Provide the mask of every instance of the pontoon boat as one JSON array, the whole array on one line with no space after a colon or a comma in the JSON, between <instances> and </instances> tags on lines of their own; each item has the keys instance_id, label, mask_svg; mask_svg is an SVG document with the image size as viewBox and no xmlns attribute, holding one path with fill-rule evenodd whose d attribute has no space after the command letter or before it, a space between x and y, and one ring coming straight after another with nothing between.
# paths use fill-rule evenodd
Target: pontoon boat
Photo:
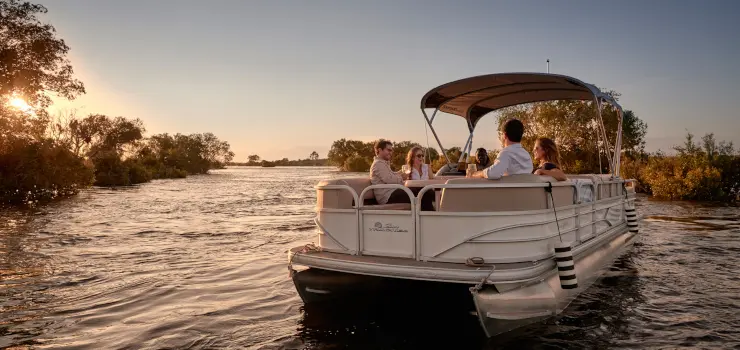
<instances>
[{"instance_id":1,"label":"pontoon boat","mask_svg":"<svg viewBox=\"0 0 740 350\"><path fill-rule=\"evenodd\" d=\"M609 174L569 175L569 181L558 181L547 176L531 175L506 176L498 180L475 179L445 174L458 167L449 161L432 181L407 181L405 185L371 185L369 177L346 178L321 181L317 186L317 243L289 250L289 269L296 288L304 303L313 303L355 295L375 294L388 281L426 281L426 285L461 286L472 299L471 305L488 337L560 314L578 294L590 286L638 236L638 216L635 210L635 181L620 178L620 153L622 142L622 108L614 99L594 86L568 76L539 73L508 73L477 76L452 82L432 89L421 100L422 113L445 157L445 151L432 125L438 111L463 117L470 132L462 154L470 154L475 126L483 116L506 107L550 100L591 100L596 110L599 137L609 165ZM410 196L411 204L371 204L374 188L400 188ZM601 111L607 103L617 110L618 126L613 148L609 143ZM428 191L436 191L436 211L421 211L421 197ZM416 197L410 187L422 188ZM418 293L435 293L432 288ZM379 294L388 299L394 294ZM426 110L435 110L430 118Z\"/></svg>"}]
</instances>

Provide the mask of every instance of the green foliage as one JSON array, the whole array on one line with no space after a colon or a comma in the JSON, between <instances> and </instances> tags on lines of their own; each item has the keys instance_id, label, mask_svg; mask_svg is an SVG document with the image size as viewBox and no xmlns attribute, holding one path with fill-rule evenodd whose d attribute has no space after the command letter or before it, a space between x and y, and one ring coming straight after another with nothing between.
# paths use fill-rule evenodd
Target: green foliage
<instances>
[{"instance_id":1,"label":"green foliage","mask_svg":"<svg viewBox=\"0 0 740 350\"><path fill-rule=\"evenodd\" d=\"M65 122L52 122L48 117L35 117L0 104L0 180L0 202L18 204L76 194L80 189L93 184L99 186L126 186L163 178L181 178L191 174L205 173L212 169L221 167L234 158L228 143L219 140L211 133L186 135L155 135L148 139L143 137L144 127L139 119L112 118L102 115L91 115L82 119L71 117Z\"/></svg>"},{"instance_id":2,"label":"green foliage","mask_svg":"<svg viewBox=\"0 0 740 350\"><path fill-rule=\"evenodd\" d=\"M218 140L212 133L185 135L180 134L170 135L165 133L151 136L143 141L135 155L136 159L149 170L154 179L177 177L184 177L188 174L206 174L210 169L221 168L232 160L234 155L227 142Z\"/></svg>"},{"instance_id":3,"label":"green foliage","mask_svg":"<svg viewBox=\"0 0 740 350\"><path fill-rule=\"evenodd\" d=\"M737 200L740 193L740 155L736 154L732 143L723 142L717 143L713 134L708 134L703 137L701 146L696 143L692 134L688 133L684 144L673 148L679 153L675 156L670 157L659 153L650 157L645 168L637 175L648 185L648 189L653 196L660 199L677 200L691 200L730 201Z\"/></svg>"},{"instance_id":4,"label":"green foliage","mask_svg":"<svg viewBox=\"0 0 740 350\"><path fill-rule=\"evenodd\" d=\"M75 149L91 159L95 167L95 186L125 186L157 179L175 177L184 177L188 174L205 174L211 169L221 168L234 157L227 142L221 141L211 133L185 135L179 134L173 135L161 134L145 139L143 123L138 119L130 120L122 117L112 118L102 115L91 115L79 121L73 120L69 125L67 132L71 135L65 139L74 140Z\"/></svg>"},{"instance_id":5,"label":"green foliage","mask_svg":"<svg viewBox=\"0 0 740 350\"><path fill-rule=\"evenodd\" d=\"M315 151L314 151L310 154L309 159L313 161L317 161L319 158L319 154Z\"/></svg>"},{"instance_id":6,"label":"green foliage","mask_svg":"<svg viewBox=\"0 0 740 350\"><path fill-rule=\"evenodd\" d=\"M73 77L73 70L66 56L69 48L62 39L56 38L54 27L39 20L39 16L48 12L44 6L15 0L1 0L0 5L0 96L16 95L26 100L28 104L39 109L39 115L43 108L51 104L51 100L45 92L52 92L66 98L71 99L85 92L84 85Z\"/></svg>"},{"instance_id":7,"label":"green foliage","mask_svg":"<svg viewBox=\"0 0 740 350\"><path fill-rule=\"evenodd\" d=\"M150 182L153 178L153 169L147 167L138 160L136 159L128 159L122 163L128 170L128 176L130 184L136 184Z\"/></svg>"},{"instance_id":8,"label":"green foliage","mask_svg":"<svg viewBox=\"0 0 740 350\"><path fill-rule=\"evenodd\" d=\"M1 0L0 5L0 203L11 204L20 204L74 194L91 183L93 175L91 167L64 145L49 137L47 131L50 119L45 109L51 102L48 92L71 99L84 92L84 85L72 77L73 71L66 56L69 49L63 41L55 37L55 30L51 25L42 23L37 16L46 13L44 6L13 0ZM22 98L32 109L26 112L10 107L9 102L15 98Z\"/></svg>"},{"instance_id":9,"label":"green foliage","mask_svg":"<svg viewBox=\"0 0 740 350\"><path fill-rule=\"evenodd\" d=\"M357 169L364 169L364 164L367 163L367 171L375 158L375 154L374 147L375 141L369 142L342 139L333 142L328 155L328 163L338 167L346 171L366 171ZM391 164L394 169L400 169L402 165L406 163L406 157L411 148L422 145L409 141L403 141L393 144L394 151L391 160ZM435 148L424 149L433 164L439 157L439 153ZM366 162L360 162L357 158L362 158Z\"/></svg>"},{"instance_id":10,"label":"green foliage","mask_svg":"<svg viewBox=\"0 0 740 350\"><path fill-rule=\"evenodd\" d=\"M462 154L462 149L459 147L455 146L455 147L448 148L445 153L446 153L448 158L450 162L454 163L459 161L460 157Z\"/></svg>"},{"instance_id":11,"label":"green foliage","mask_svg":"<svg viewBox=\"0 0 740 350\"><path fill-rule=\"evenodd\" d=\"M98 152L92 160L95 168L95 180L94 184L97 186L124 186L131 185L131 182L129 178L129 168L114 151L108 151L106 152Z\"/></svg>"},{"instance_id":12,"label":"green foliage","mask_svg":"<svg viewBox=\"0 0 740 350\"><path fill-rule=\"evenodd\" d=\"M53 140L30 140L19 137L4 137L0 143L0 204L22 204L34 201L42 201L75 194L82 188L87 186L92 182L93 174L91 167L85 164L83 160L64 147L54 144Z\"/></svg>"},{"instance_id":13,"label":"green foliage","mask_svg":"<svg viewBox=\"0 0 740 350\"><path fill-rule=\"evenodd\" d=\"M267 163L271 164L275 166L328 166L328 159L319 159L315 160L309 159L285 160L288 158L283 158L282 160L274 161L268 161L264 160L260 162L255 163L249 162L244 163L234 162L230 162L225 165L238 166L260 166Z\"/></svg>"},{"instance_id":14,"label":"green foliage","mask_svg":"<svg viewBox=\"0 0 740 350\"><path fill-rule=\"evenodd\" d=\"M368 172L370 168L372 163L366 158L359 155L353 155L348 158L342 168L344 171L353 172Z\"/></svg>"},{"instance_id":15,"label":"green foliage","mask_svg":"<svg viewBox=\"0 0 740 350\"><path fill-rule=\"evenodd\" d=\"M66 56L69 50L63 40L56 38L54 28L39 21L38 16L47 12L43 6L13 0L0 0L0 203L20 204L74 194L92 183L103 186L129 185L149 181L154 178L184 177L189 173L204 173L211 169L222 167L234 157L227 142L221 141L211 133L169 136L165 134L144 139L145 129L141 120L93 114L81 119L72 114L66 115L61 114L52 120L45 108L51 104L48 92L70 99L85 92L83 84L73 78L73 70ZM9 102L17 98L25 100L32 108L28 112L13 108Z\"/></svg>"},{"instance_id":16,"label":"green foliage","mask_svg":"<svg viewBox=\"0 0 740 350\"><path fill-rule=\"evenodd\" d=\"M248 156L249 163L255 163L255 165L259 163L260 159L261 159L260 156L256 155L252 155Z\"/></svg>"},{"instance_id":17,"label":"green foliage","mask_svg":"<svg viewBox=\"0 0 740 350\"><path fill-rule=\"evenodd\" d=\"M499 125L508 119L515 118L521 120L525 126L525 133L522 141L523 147L528 150L532 149L537 137L548 137L554 140L558 146L560 154L560 165L566 172L575 174L608 172L608 161L603 152L607 147L599 131L596 114L596 108L591 102L566 100L546 102L517 106L505 109L499 115ZM636 157L644 154L645 138L647 131L647 125L630 110L624 112L623 121L623 149L629 157ZM618 124L617 111L606 105L602 112L610 148L608 152L613 155L614 142ZM618 97L618 93L611 91L612 96ZM598 146L602 151L600 155Z\"/></svg>"},{"instance_id":18,"label":"green foliage","mask_svg":"<svg viewBox=\"0 0 740 350\"><path fill-rule=\"evenodd\" d=\"M353 156L358 156L372 160L374 157L374 142L365 142L354 140L339 139L341 140L334 141L328 154L328 158L329 164L339 167L344 167L348 159Z\"/></svg>"}]
</instances>

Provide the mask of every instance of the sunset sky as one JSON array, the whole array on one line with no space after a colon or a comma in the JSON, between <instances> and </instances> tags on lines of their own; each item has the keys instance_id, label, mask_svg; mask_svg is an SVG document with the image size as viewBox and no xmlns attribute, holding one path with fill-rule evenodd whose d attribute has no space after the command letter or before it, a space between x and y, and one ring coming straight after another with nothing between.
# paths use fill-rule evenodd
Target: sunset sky
<instances>
[{"instance_id":1,"label":"sunset sky","mask_svg":"<svg viewBox=\"0 0 740 350\"><path fill-rule=\"evenodd\" d=\"M54 109L78 109L78 114L97 113L143 119L149 133L210 132L231 143L237 162L254 153L266 159L305 158L315 149L324 158L332 142L338 138L411 140L426 144L424 124L418 105L422 96L436 85L479 74L518 71L544 72L549 57L552 72L571 76L622 93L620 103L648 123L648 150L665 149L681 141L687 129L700 136L707 132L740 145L740 114L736 103L740 95L740 2L732 1L472 1L178 1L50 0L40 2L50 10L43 19L56 27L59 36L71 47L69 58L89 93L71 103L58 102ZM445 146L461 146L467 135L461 118L444 114L436 125ZM490 117L476 130L475 147L497 148L495 125Z\"/></svg>"}]
</instances>

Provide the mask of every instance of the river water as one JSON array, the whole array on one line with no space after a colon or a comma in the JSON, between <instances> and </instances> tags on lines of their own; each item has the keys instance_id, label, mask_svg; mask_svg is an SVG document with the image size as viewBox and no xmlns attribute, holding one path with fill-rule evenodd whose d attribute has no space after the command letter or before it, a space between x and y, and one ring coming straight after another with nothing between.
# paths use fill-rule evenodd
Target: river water
<instances>
[{"instance_id":1,"label":"river water","mask_svg":"<svg viewBox=\"0 0 740 350\"><path fill-rule=\"evenodd\" d=\"M349 348L372 349L443 348L465 349L582 348L740 348L740 208L679 202L656 202L640 197L637 208L647 216L641 224L642 236L629 253L618 260L610 272L576 300L560 318L486 340L473 315L448 312L434 304L355 305L339 310L306 310L289 279L286 265L287 249L313 241L314 185L322 178L349 176L326 168L246 168L238 167L176 180L163 180L124 189L93 188L71 198L30 210L0 210L0 348L151 349L177 348L210 349L328 349Z\"/></svg>"}]
</instances>

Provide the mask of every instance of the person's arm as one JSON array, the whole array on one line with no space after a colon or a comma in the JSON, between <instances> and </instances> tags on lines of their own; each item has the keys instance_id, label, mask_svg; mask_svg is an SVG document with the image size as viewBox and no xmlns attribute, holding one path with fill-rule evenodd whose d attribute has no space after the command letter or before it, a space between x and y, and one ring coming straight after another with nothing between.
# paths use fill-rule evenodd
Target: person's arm
<instances>
[{"instance_id":1,"label":"person's arm","mask_svg":"<svg viewBox=\"0 0 740 350\"><path fill-rule=\"evenodd\" d=\"M398 173L393 172L390 167L385 164L380 163L376 163L376 166L372 167L371 172L376 176L385 184L402 184L404 180L404 176Z\"/></svg>"},{"instance_id":2,"label":"person's arm","mask_svg":"<svg viewBox=\"0 0 740 350\"><path fill-rule=\"evenodd\" d=\"M563 171L558 168L554 168L550 170L538 169L535 172L535 174L540 175L550 176L554 178L559 181L566 181L567 177Z\"/></svg>"},{"instance_id":3,"label":"person's arm","mask_svg":"<svg viewBox=\"0 0 740 350\"><path fill-rule=\"evenodd\" d=\"M508 168L510 161L508 154L509 153L501 152L492 166L480 171L477 171L470 176L472 178L477 178L498 179L502 177Z\"/></svg>"}]
</instances>

